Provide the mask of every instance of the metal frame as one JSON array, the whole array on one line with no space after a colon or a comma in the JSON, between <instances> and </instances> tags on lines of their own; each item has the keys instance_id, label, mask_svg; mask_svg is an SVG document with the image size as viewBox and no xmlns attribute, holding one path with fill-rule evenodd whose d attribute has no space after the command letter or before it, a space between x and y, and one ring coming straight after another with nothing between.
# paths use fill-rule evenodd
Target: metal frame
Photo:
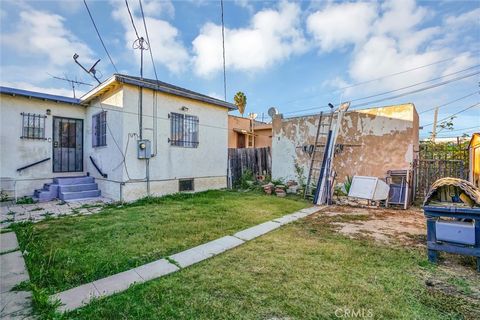
<instances>
[{"instance_id":1,"label":"metal frame","mask_svg":"<svg viewBox=\"0 0 480 320\"><path fill-rule=\"evenodd\" d=\"M31 113L27 113L21 112L22 118L22 134L20 138L22 139L45 140L46 140L45 135L46 120L47 116L46 115ZM38 123L38 127L39 129L43 129L43 133L41 130L41 136L35 136L35 132L37 121ZM33 119L33 126L30 126L31 119ZM25 135L25 128L27 128L27 135ZM27 120L27 126L25 126L25 120ZM29 135L32 133L31 130L33 130L33 131L33 136Z\"/></svg>"},{"instance_id":2,"label":"metal frame","mask_svg":"<svg viewBox=\"0 0 480 320\"><path fill-rule=\"evenodd\" d=\"M83 172L84 170L84 123L83 119L74 118L57 116L53 116L52 119L52 172L58 173L73 172ZM55 171L55 149L54 145L55 141L55 120L56 118L61 119L80 121L82 125L81 144L82 148L81 157L81 170L75 170L59 171Z\"/></svg>"},{"instance_id":3,"label":"metal frame","mask_svg":"<svg viewBox=\"0 0 480 320\"><path fill-rule=\"evenodd\" d=\"M438 259L438 251L441 251L451 253L476 257L477 263L477 271L480 272L480 209L453 207L444 207L424 206L424 213L427 220L427 240L428 258L430 262L436 263ZM472 246L443 241L437 241L436 230L436 221L442 217L462 219L471 219L474 221L475 229L475 245Z\"/></svg>"},{"instance_id":4,"label":"metal frame","mask_svg":"<svg viewBox=\"0 0 480 320\"><path fill-rule=\"evenodd\" d=\"M188 148L197 148L199 144L199 120L198 116L182 114L183 113L175 113L173 112L169 114L170 122L170 137L168 141L172 147L173 146ZM196 141L190 139L190 134L187 136L186 131L187 128L196 130ZM182 134L182 140L173 139L179 131L180 129ZM187 137L187 140L183 140Z\"/></svg>"}]
</instances>

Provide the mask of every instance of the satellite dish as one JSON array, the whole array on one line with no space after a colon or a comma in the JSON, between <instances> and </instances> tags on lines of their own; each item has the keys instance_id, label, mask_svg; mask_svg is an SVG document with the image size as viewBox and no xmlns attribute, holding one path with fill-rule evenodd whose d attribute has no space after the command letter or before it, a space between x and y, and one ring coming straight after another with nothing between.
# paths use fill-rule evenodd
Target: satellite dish
<instances>
[{"instance_id":1,"label":"satellite dish","mask_svg":"<svg viewBox=\"0 0 480 320\"><path fill-rule=\"evenodd\" d=\"M274 107L272 107L268 109L268 115L273 118L273 117L279 113L277 109Z\"/></svg>"}]
</instances>

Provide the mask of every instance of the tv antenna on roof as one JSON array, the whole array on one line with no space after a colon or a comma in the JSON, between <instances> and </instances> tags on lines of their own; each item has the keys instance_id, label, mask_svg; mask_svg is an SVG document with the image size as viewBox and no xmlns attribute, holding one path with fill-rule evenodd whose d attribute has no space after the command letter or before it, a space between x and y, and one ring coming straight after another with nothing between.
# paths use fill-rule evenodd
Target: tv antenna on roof
<instances>
[{"instance_id":1,"label":"tv antenna on roof","mask_svg":"<svg viewBox=\"0 0 480 320\"><path fill-rule=\"evenodd\" d=\"M73 58L76 64L78 64L85 72L89 74L100 84L101 82L97 77L96 75L97 71L95 68L96 66L100 61L100 59L99 59L93 64L91 68L87 70L84 66L77 61L77 60L79 57L79 56L76 52L73 56Z\"/></svg>"},{"instance_id":2,"label":"tv antenna on roof","mask_svg":"<svg viewBox=\"0 0 480 320\"><path fill-rule=\"evenodd\" d=\"M69 82L72 88L73 93L73 97L76 98L75 86L78 85L83 85L92 86L91 84L83 82L77 80L73 80L69 79L65 74L64 78L56 76L49 74L52 78L64 81Z\"/></svg>"}]
</instances>

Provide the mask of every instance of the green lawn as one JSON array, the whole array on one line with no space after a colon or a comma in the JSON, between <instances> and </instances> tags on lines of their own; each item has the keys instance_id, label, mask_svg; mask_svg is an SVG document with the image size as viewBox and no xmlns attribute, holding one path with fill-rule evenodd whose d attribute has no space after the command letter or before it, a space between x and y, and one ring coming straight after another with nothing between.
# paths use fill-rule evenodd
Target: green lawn
<instances>
[{"instance_id":1,"label":"green lawn","mask_svg":"<svg viewBox=\"0 0 480 320\"><path fill-rule=\"evenodd\" d=\"M121 207L107 207L101 213L89 216L79 216L48 220L35 224L23 224L14 226L22 250L26 250L26 261L32 284L48 293L57 292L126 270L238 231L309 206L309 203L295 199L268 196L255 192L209 191L204 193L174 195L161 198L146 199Z\"/></svg>"},{"instance_id":2,"label":"green lawn","mask_svg":"<svg viewBox=\"0 0 480 320\"><path fill-rule=\"evenodd\" d=\"M393 248L377 244L367 239L349 239L334 232L328 225L328 221L308 218L282 228L223 254L165 277L133 287L123 293L97 301L81 309L67 314L64 318L86 319L339 319L345 310L360 312L368 319L475 319L476 315L473 303L445 293L427 288L420 274L432 274L438 271L426 259L425 252L420 249Z\"/></svg>"}]
</instances>

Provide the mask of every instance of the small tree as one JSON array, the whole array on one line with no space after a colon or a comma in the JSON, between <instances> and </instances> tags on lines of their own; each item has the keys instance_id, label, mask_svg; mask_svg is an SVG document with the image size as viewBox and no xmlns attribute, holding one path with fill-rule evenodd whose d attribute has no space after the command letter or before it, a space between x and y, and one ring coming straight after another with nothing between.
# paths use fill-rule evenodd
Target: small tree
<instances>
[{"instance_id":1,"label":"small tree","mask_svg":"<svg viewBox=\"0 0 480 320\"><path fill-rule=\"evenodd\" d=\"M240 91L236 93L236 94L234 97L234 101L239 111L243 118L247 102L247 100L246 95L242 92Z\"/></svg>"}]
</instances>

